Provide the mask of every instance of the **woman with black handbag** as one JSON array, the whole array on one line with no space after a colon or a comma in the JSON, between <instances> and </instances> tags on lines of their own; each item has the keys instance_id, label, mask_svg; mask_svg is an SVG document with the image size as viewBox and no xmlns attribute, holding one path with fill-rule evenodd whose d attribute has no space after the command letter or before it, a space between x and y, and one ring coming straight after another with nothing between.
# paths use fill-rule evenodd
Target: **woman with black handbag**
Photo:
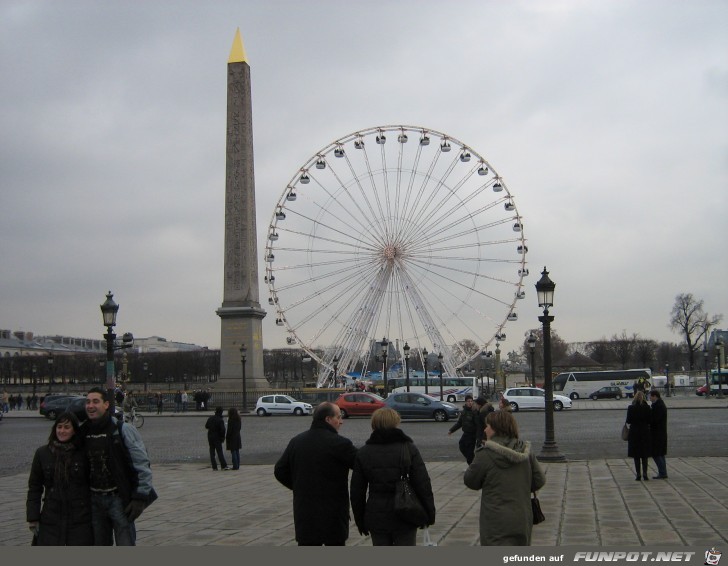
<instances>
[{"instance_id":1,"label":"woman with black handbag","mask_svg":"<svg viewBox=\"0 0 728 566\"><path fill-rule=\"evenodd\" d=\"M534 514L530 495L545 485L545 477L528 441L520 440L517 422L510 411L498 411L490 412L486 418L485 443L476 449L475 457L464 476L464 483L468 488L481 491L480 522L480 544L484 546L530 546Z\"/></svg>"},{"instance_id":2,"label":"woman with black handbag","mask_svg":"<svg viewBox=\"0 0 728 566\"><path fill-rule=\"evenodd\" d=\"M372 433L364 446L358 450L351 479L350 494L355 523L363 536L371 535L373 545L415 546L416 542L417 528L434 524L436 512L430 478L419 451L410 438L399 427L400 415L392 409L384 407L374 412L371 419ZM417 519L415 511L397 514L395 502L398 493L412 502L409 496L414 495L424 510L422 517ZM400 488L405 487L403 478L407 480L411 490L408 495Z\"/></svg>"}]
</instances>

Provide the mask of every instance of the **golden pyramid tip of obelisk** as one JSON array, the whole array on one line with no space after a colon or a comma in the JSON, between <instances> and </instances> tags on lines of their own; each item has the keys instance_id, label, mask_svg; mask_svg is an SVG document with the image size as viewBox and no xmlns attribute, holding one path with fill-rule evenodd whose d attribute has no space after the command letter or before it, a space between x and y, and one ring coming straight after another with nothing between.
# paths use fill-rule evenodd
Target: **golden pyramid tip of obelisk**
<instances>
[{"instance_id":1,"label":"golden pyramid tip of obelisk","mask_svg":"<svg viewBox=\"0 0 728 566\"><path fill-rule=\"evenodd\" d=\"M247 58L243 44L239 28L238 28L235 35L229 57L228 63L234 63L247 62Z\"/></svg>"}]
</instances>

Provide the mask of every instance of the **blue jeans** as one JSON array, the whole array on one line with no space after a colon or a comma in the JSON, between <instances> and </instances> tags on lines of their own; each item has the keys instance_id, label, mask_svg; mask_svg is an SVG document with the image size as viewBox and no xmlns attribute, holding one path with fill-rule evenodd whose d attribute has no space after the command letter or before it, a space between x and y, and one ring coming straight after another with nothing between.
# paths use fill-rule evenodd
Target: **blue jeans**
<instances>
[{"instance_id":1,"label":"blue jeans","mask_svg":"<svg viewBox=\"0 0 728 566\"><path fill-rule=\"evenodd\" d=\"M232 466L233 469L239 469L240 465L240 451L236 449L237 450L231 450L231 454Z\"/></svg>"},{"instance_id":2,"label":"blue jeans","mask_svg":"<svg viewBox=\"0 0 728 566\"><path fill-rule=\"evenodd\" d=\"M221 441L214 444L210 443L209 446L210 457L213 470L218 468L215 458L216 453L220 463L221 468L227 468L227 463L225 459L222 445Z\"/></svg>"},{"instance_id":3,"label":"blue jeans","mask_svg":"<svg viewBox=\"0 0 728 566\"><path fill-rule=\"evenodd\" d=\"M124 511L124 504L118 494L91 493L92 512L92 524L94 533L95 545L100 546L112 546L115 540L116 546L135 546L136 534L134 522L129 521Z\"/></svg>"},{"instance_id":4,"label":"blue jeans","mask_svg":"<svg viewBox=\"0 0 728 566\"><path fill-rule=\"evenodd\" d=\"M652 456L658 470L658 476L663 477L667 477L666 462L665 455L659 456Z\"/></svg>"}]
</instances>

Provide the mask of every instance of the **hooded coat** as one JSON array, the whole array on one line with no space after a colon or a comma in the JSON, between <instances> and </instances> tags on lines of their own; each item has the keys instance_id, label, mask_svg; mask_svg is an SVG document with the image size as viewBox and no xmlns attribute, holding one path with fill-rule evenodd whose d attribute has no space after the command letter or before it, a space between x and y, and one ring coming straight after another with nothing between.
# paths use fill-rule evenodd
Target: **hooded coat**
<instances>
[{"instance_id":1,"label":"hooded coat","mask_svg":"<svg viewBox=\"0 0 728 566\"><path fill-rule=\"evenodd\" d=\"M409 450L410 460L409 478L411 486L428 514L428 526L435 523L435 507L430 478L423 460L417 448L409 437L399 428L374 430L364 446L358 450L351 479L351 503L356 525L361 533L395 533L416 529L417 527L398 518L394 513L395 488L402 470L403 447Z\"/></svg>"},{"instance_id":2,"label":"hooded coat","mask_svg":"<svg viewBox=\"0 0 728 566\"><path fill-rule=\"evenodd\" d=\"M338 434L337 430L325 422L314 421L310 429L293 438L274 467L274 475L279 482L293 491L293 510L296 541L302 544L342 544L349 536L349 506L348 473L354 464L356 449L350 440Z\"/></svg>"},{"instance_id":3,"label":"hooded coat","mask_svg":"<svg viewBox=\"0 0 728 566\"><path fill-rule=\"evenodd\" d=\"M545 476L535 456L530 450L531 446L530 442L506 437L495 436L476 449L474 460L465 473L464 482L469 489L481 490L480 525L480 545L485 546L530 546L533 520L530 498L531 492L540 489L545 483Z\"/></svg>"}]
</instances>

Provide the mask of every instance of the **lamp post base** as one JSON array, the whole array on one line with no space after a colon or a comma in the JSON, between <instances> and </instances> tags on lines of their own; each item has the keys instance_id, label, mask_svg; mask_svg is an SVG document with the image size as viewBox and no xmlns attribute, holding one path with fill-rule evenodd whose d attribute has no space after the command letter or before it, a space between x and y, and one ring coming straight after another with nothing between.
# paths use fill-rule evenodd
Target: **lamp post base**
<instances>
[{"instance_id":1,"label":"lamp post base","mask_svg":"<svg viewBox=\"0 0 728 566\"><path fill-rule=\"evenodd\" d=\"M540 453L537 456L537 460L540 462L566 462L566 457L562 454L560 452L555 442L545 442Z\"/></svg>"}]
</instances>

